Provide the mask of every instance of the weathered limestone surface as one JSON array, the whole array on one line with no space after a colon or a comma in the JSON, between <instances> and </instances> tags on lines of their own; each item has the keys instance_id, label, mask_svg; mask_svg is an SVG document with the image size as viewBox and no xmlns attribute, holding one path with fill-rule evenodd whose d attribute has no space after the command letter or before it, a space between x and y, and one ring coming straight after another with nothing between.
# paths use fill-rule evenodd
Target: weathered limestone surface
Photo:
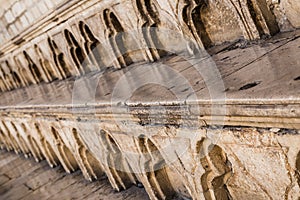
<instances>
[{"instance_id":1,"label":"weathered limestone surface","mask_svg":"<svg viewBox=\"0 0 300 200\"><path fill-rule=\"evenodd\" d=\"M2 55L0 59L1 70L0 79L1 90L5 91L42 82L50 82L56 79L63 79L70 76L78 76L87 72L112 67L118 68L127 65L131 62L150 61L159 59L162 52L153 50L149 51L140 50L145 46L156 46L156 48L165 48L170 42L166 34L151 35L149 28L156 27L160 30L169 29L180 33L197 42L200 47L208 47L212 45L243 38L252 40L267 36L273 35L281 30L289 30L299 27L299 6L297 1L276 1L254 0L190 1L144 1L140 0L134 1L104 1L90 0L61 2L63 1L36 1L38 2L21 0L13 3L3 11L1 22L2 30L0 51ZM116 50L114 46L106 44L109 38L114 40L120 32L136 30L144 27L144 34L139 30L133 38L122 38L124 51L129 51L126 60L118 59L114 62ZM101 43L103 48L100 48L87 58L85 66L79 66L91 49ZM130 51L132 46L139 46L139 51ZM27 14L36 16L32 17L26 16ZM154 36L158 42L153 42Z\"/></svg>"},{"instance_id":2,"label":"weathered limestone surface","mask_svg":"<svg viewBox=\"0 0 300 200\"><path fill-rule=\"evenodd\" d=\"M142 188L132 187L129 189L116 193L110 185L107 179L102 179L92 183L84 179L80 173L80 170L71 175L67 174L61 166L58 166L53 169L49 167L46 161L42 161L39 163L35 163L33 159L26 159L22 156L18 156L12 152L6 152L1 149L0 154L1 161L0 168L0 191L1 199L11 200L16 199L38 200L39 199L103 199L107 200L114 199L121 199L119 200L130 199L136 200L147 199L147 194Z\"/></svg>"},{"instance_id":3,"label":"weathered limestone surface","mask_svg":"<svg viewBox=\"0 0 300 200\"><path fill-rule=\"evenodd\" d=\"M0 75L0 137L1 147L33 158L38 162L45 159L50 166L54 167L60 164L68 174L80 169L86 179L91 181L106 176L114 189L118 191L129 188L133 185L143 185L150 199L295 199L300 199L300 99L299 95L300 81L300 49L299 16L299 3L295 1L238 0L202 1L146 1L141 0L129 1L92 0L57 2L29 26L19 21L23 15L31 12L18 13L17 5L26 2L21 0L7 7L1 20L5 19L0 59L1 70ZM188 39L182 41L181 34ZM47 2L39 1L39 5ZM288 30L292 32L279 33Z\"/></svg>"}]
</instances>

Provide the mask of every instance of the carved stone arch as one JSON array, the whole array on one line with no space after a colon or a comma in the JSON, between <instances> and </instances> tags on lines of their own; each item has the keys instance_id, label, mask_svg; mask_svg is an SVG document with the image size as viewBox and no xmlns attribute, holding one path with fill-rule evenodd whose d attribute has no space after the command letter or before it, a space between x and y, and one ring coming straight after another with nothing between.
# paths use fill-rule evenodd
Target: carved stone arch
<instances>
[{"instance_id":1,"label":"carved stone arch","mask_svg":"<svg viewBox=\"0 0 300 200\"><path fill-rule=\"evenodd\" d=\"M5 79L5 75L6 75L2 67L2 65L0 65L1 77L1 84L0 82L1 86L1 90L4 91L8 91L10 89L8 84L7 83Z\"/></svg>"},{"instance_id":2,"label":"carved stone arch","mask_svg":"<svg viewBox=\"0 0 300 200\"><path fill-rule=\"evenodd\" d=\"M22 87L22 83L20 78L19 77L18 73L14 71L11 72L14 82L15 81L17 87Z\"/></svg>"},{"instance_id":3,"label":"carved stone arch","mask_svg":"<svg viewBox=\"0 0 300 200\"><path fill-rule=\"evenodd\" d=\"M51 127L51 133L55 141L55 148L56 148L58 152L57 156L60 161L66 172L70 173L75 171L77 168L78 167L77 164L76 160L73 154L70 150L65 144L58 131L53 127Z\"/></svg>"},{"instance_id":4,"label":"carved stone arch","mask_svg":"<svg viewBox=\"0 0 300 200\"><path fill-rule=\"evenodd\" d=\"M28 147L29 148L31 153L34 157L37 162L38 162L43 159L43 156L38 144L33 136L26 131L28 131L24 123L21 123L21 127L26 135L26 138L29 144Z\"/></svg>"},{"instance_id":5,"label":"carved stone arch","mask_svg":"<svg viewBox=\"0 0 300 200\"><path fill-rule=\"evenodd\" d=\"M133 63L132 59L130 56L130 52L127 52L127 51L124 39L125 34L126 34L124 29L116 15L111 11L109 9L105 9L103 12L103 17L105 24L107 28L107 38L108 38L111 45L114 53L118 61L118 63L121 67L125 67Z\"/></svg>"},{"instance_id":6,"label":"carved stone arch","mask_svg":"<svg viewBox=\"0 0 300 200\"><path fill-rule=\"evenodd\" d=\"M228 0L224 2L227 2L232 7L238 17L240 26L244 33L244 37L245 39L249 39L251 40L259 38L259 32L253 20L250 12L251 8L249 9L249 5L251 7L252 3L250 4L248 4L248 0L240 0L238 1ZM244 11L243 8L243 6L248 7L248 10Z\"/></svg>"},{"instance_id":7,"label":"carved stone arch","mask_svg":"<svg viewBox=\"0 0 300 200\"><path fill-rule=\"evenodd\" d=\"M40 65L43 69L47 78L47 80L44 80L49 82L55 80L59 78L59 75L56 70L51 64L44 56L43 52L37 44L35 44L34 47L35 51L38 56L38 58Z\"/></svg>"},{"instance_id":8,"label":"carved stone arch","mask_svg":"<svg viewBox=\"0 0 300 200\"><path fill-rule=\"evenodd\" d=\"M299 187L300 187L300 151L299 151L296 157L296 167L295 165L296 169L296 176Z\"/></svg>"},{"instance_id":9,"label":"carved stone arch","mask_svg":"<svg viewBox=\"0 0 300 200\"><path fill-rule=\"evenodd\" d=\"M79 24L79 29L82 36L85 42L84 45L85 50L88 56L93 63L94 65L98 66L98 68L102 69L104 66L104 64L101 57L101 48L99 40L95 37L88 25L82 21L80 21Z\"/></svg>"},{"instance_id":10,"label":"carved stone arch","mask_svg":"<svg viewBox=\"0 0 300 200\"><path fill-rule=\"evenodd\" d=\"M56 66L58 70L61 75L61 77L66 78L72 76L71 71L65 60L65 57L63 53L59 50L57 45L56 45L55 41L50 38L47 39L48 43L48 44L52 53L53 59Z\"/></svg>"},{"instance_id":11,"label":"carved stone arch","mask_svg":"<svg viewBox=\"0 0 300 200\"><path fill-rule=\"evenodd\" d=\"M13 69L7 59L5 62L7 67L8 67L10 75L12 79L13 83L13 87L16 88L22 87L21 79L20 79L18 74Z\"/></svg>"},{"instance_id":12,"label":"carved stone arch","mask_svg":"<svg viewBox=\"0 0 300 200\"><path fill-rule=\"evenodd\" d=\"M1 142L6 146L4 147L8 150L6 151L10 151L13 150L13 146L10 141L6 134L5 135L3 131L0 127L0 136Z\"/></svg>"},{"instance_id":13,"label":"carved stone arch","mask_svg":"<svg viewBox=\"0 0 300 200\"><path fill-rule=\"evenodd\" d=\"M46 159L48 163L51 167L57 166L58 164L58 158L49 142L46 140L41 131L40 126L38 123L34 123L34 126L37 132L38 136L39 143L41 144L40 147L41 151Z\"/></svg>"},{"instance_id":14,"label":"carved stone arch","mask_svg":"<svg viewBox=\"0 0 300 200\"><path fill-rule=\"evenodd\" d=\"M136 5L137 9L141 16L143 21L142 28L143 37L146 43L147 47L149 51L150 52L146 51L148 57L150 61L154 61L159 59L168 53L166 52L162 49L162 45L160 40L157 34L158 29L161 23L156 1L154 0L135 0Z\"/></svg>"},{"instance_id":15,"label":"carved stone arch","mask_svg":"<svg viewBox=\"0 0 300 200\"><path fill-rule=\"evenodd\" d=\"M30 151L28 145L21 134L20 135L19 131L14 123L11 121L10 123L13 128L14 131L16 135L16 139L19 146L21 150L25 156L26 157L28 157L30 153Z\"/></svg>"},{"instance_id":16,"label":"carved stone arch","mask_svg":"<svg viewBox=\"0 0 300 200\"><path fill-rule=\"evenodd\" d=\"M115 139L106 131L102 129L101 129L99 134L99 138L103 146L105 152L105 157L103 161L104 162L103 164L107 175L115 189L119 191L119 190L126 189L132 185L132 183L135 183L136 179L132 173L131 174L132 171L129 164L125 157L124 157L120 148Z\"/></svg>"},{"instance_id":17,"label":"carved stone arch","mask_svg":"<svg viewBox=\"0 0 300 200\"><path fill-rule=\"evenodd\" d=\"M69 30L65 29L64 32L65 37L67 41L72 59L74 62L78 70L82 74L83 74L90 71L91 70L87 67L87 63L86 56L83 51L75 37Z\"/></svg>"},{"instance_id":18,"label":"carved stone arch","mask_svg":"<svg viewBox=\"0 0 300 200\"><path fill-rule=\"evenodd\" d=\"M211 47L212 43L211 39L203 22L202 15L203 9L205 9L208 5L208 1L206 0L184 0L184 5L181 12L182 16L182 19L186 27L191 34L192 38L196 41L200 48L206 48Z\"/></svg>"},{"instance_id":19,"label":"carved stone arch","mask_svg":"<svg viewBox=\"0 0 300 200\"><path fill-rule=\"evenodd\" d=\"M3 92L7 91L7 88L5 83L2 77L0 77L0 88L1 92Z\"/></svg>"},{"instance_id":20,"label":"carved stone arch","mask_svg":"<svg viewBox=\"0 0 300 200\"><path fill-rule=\"evenodd\" d=\"M72 134L75 141L76 154L77 154L75 157L86 179L91 181L94 180L99 179L97 178L103 176L103 167L101 164L89 150L86 146L84 142L78 132L76 128L72 128Z\"/></svg>"},{"instance_id":21,"label":"carved stone arch","mask_svg":"<svg viewBox=\"0 0 300 200\"><path fill-rule=\"evenodd\" d=\"M4 76L5 83L6 82L9 89L10 90L14 89L14 85L10 75L6 74Z\"/></svg>"},{"instance_id":22,"label":"carved stone arch","mask_svg":"<svg viewBox=\"0 0 300 200\"><path fill-rule=\"evenodd\" d=\"M228 159L226 154L221 147L215 144L208 144L210 145L204 144L206 139L202 139L202 140L197 142L197 147L196 151L199 156L201 164L205 171L205 172L201 177L201 183L205 199L225 199L231 200L232 198L226 184L228 180L232 174L232 165Z\"/></svg>"},{"instance_id":23,"label":"carved stone arch","mask_svg":"<svg viewBox=\"0 0 300 200\"><path fill-rule=\"evenodd\" d=\"M144 163L144 171L146 172L147 180L146 187L145 187L149 194L150 194L154 197L152 198L165 199L172 199L176 193L172 187L166 169L166 162L160 152L157 146L148 138L143 135L142 135L138 137L138 146L141 153L147 162Z\"/></svg>"},{"instance_id":24,"label":"carved stone arch","mask_svg":"<svg viewBox=\"0 0 300 200\"><path fill-rule=\"evenodd\" d=\"M15 137L12 135L10 130L7 126L4 121L1 121L2 124L5 130L3 131L5 131L4 134L6 134L7 138L8 138L9 142L12 146L14 150L17 154L20 153L20 148L17 142Z\"/></svg>"},{"instance_id":25,"label":"carved stone arch","mask_svg":"<svg viewBox=\"0 0 300 200\"><path fill-rule=\"evenodd\" d=\"M28 67L29 69L33 77L34 77L35 83L43 82L42 75L42 74L35 63L33 61L26 51L23 51L23 56L24 54L26 61L27 59Z\"/></svg>"},{"instance_id":26,"label":"carved stone arch","mask_svg":"<svg viewBox=\"0 0 300 200\"><path fill-rule=\"evenodd\" d=\"M18 70L19 77L21 78L22 84L24 86L30 85L33 84L33 80L32 80L33 78L29 75L27 70L22 66L20 61L18 57L17 59L17 56L13 56L15 57L13 58Z\"/></svg>"},{"instance_id":27,"label":"carved stone arch","mask_svg":"<svg viewBox=\"0 0 300 200\"><path fill-rule=\"evenodd\" d=\"M264 36L265 35L273 35L279 32L280 30L275 17L270 8L267 1L262 0L247 0L247 6L248 8L253 21L259 33L260 37Z\"/></svg>"},{"instance_id":28,"label":"carved stone arch","mask_svg":"<svg viewBox=\"0 0 300 200\"><path fill-rule=\"evenodd\" d=\"M8 91L13 89L13 85L12 80L11 80L9 75L7 74L3 68L3 66L1 63L1 67L0 69L2 74L3 82L4 83L6 88Z\"/></svg>"}]
</instances>

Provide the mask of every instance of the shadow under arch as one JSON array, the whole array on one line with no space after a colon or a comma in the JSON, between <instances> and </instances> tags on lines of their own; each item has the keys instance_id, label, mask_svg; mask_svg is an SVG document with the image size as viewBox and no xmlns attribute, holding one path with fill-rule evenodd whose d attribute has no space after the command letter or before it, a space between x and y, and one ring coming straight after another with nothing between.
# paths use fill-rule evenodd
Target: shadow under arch
<instances>
[{"instance_id":1,"label":"shadow under arch","mask_svg":"<svg viewBox=\"0 0 300 200\"><path fill-rule=\"evenodd\" d=\"M29 148L22 135L21 136L15 124L12 121L10 122L16 134L19 146L20 147L22 151L25 156L26 157L30 155L27 155L31 153L30 152Z\"/></svg>"},{"instance_id":2,"label":"shadow under arch","mask_svg":"<svg viewBox=\"0 0 300 200\"><path fill-rule=\"evenodd\" d=\"M160 152L157 146L148 138L141 134L138 138L138 142L140 150L142 154L145 158L146 162L144 163L144 167L146 172L147 178L152 190L154 191L154 196L155 194L157 198L162 199L172 199L176 194L177 193L173 189L166 170L166 162Z\"/></svg>"},{"instance_id":3,"label":"shadow under arch","mask_svg":"<svg viewBox=\"0 0 300 200\"><path fill-rule=\"evenodd\" d=\"M75 156L75 160L77 157L77 161L86 179L90 180L90 181L98 179L98 177L102 177L104 173L104 171L103 167L100 163L95 157L88 149L79 134L76 128L72 128L72 134L76 144L76 152L77 156Z\"/></svg>"},{"instance_id":4,"label":"shadow under arch","mask_svg":"<svg viewBox=\"0 0 300 200\"><path fill-rule=\"evenodd\" d=\"M34 126L38 134L39 138L39 140L41 144L40 148L49 165L52 167L53 167L58 165L58 160L57 156L54 151L50 144L49 143L42 134L40 127L38 123L34 123Z\"/></svg>"},{"instance_id":5,"label":"shadow under arch","mask_svg":"<svg viewBox=\"0 0 300 200\"><path fill-rule=\"evenodd\" d=\"M46 72L47 78L49 82L53 81L59 78L59 76L56 71L51 64L48 59L45 58L43 52L40 47L36 44L34 46L35 51L38 56L40 64L45 72Z\"/></svg>"},{"instance_id":6,"label":"shadow under arch","mask_svg":"<svg viewBox=\"0 0 300 200\"><path fill-rule=\"evenodd\" d=\"M42 74L35 63L33 61L26 51L23 51L23 55L24 55L26 60L27 60L29 70L31 71L32 76L33 76L35 81L37 82L35 83L43 82L42 75Z\"/></svg>"},{"instance_id":7,"label":"shadow under arch","mask_svg":"<svg viewBox=\"0 0 300 200\"><path fill-rule=\"evenodd\" d=\"M68 45L71 56L77 68L80 72L82 74L83 74L90 71L86 64L86 59L85 61L86 56L83 51L75 37L69 30L65 29L64 32L65 37Z\"/></svg>"},{"instance_id":8,"label":"shadow under arch","mask_svg":"<svg viewBox=\"0 0 300 200\"><path fill-rule=\"evenodd\" d=\"M300 188L300 151L299 151L296 158L296 167L295 165L296 169L296 171L297 181Z\"/></svg>"},{"instance_id":9,"label":"shadow under arch","mask_svg":"<svg viewBox=\"0 0 300 200\"><path fill-rule=\"evenodd\" d=\"M111 45L114 53L121 67L125 67L133 63L132 59L127 51L124 39L125 33L124 34L124 29L116 15L111 11L109 9L105 9L103 12L103 18L106 26L108 30L108 38Z\"/></svg>"},{"instance_id":10,"label":"shadow under arch","mask_svg":"<svg viewBox=\"0 0 300 200\"><path fill-rule=\"evenodd\" d=\"M57 156L64 168L66 172L70 173L76 171L78 166L76 160L74 156L68 147L67 147L59 134L59 133L55 128L51 126L51 133L55 140L55 146L59 153Z\"/></svg>"},{"instance_id":11,"label":"shadow under arch","mask_svg":"<svg viewBox=\"0 0 300 200\"><path fill-rule=\"evenodd\" d=\"M43 156L41 151L36 141L31 135L32 134L28 134L27 129L24 123L21 123L21 127L26 135L27 140L29 144L28 146L32 155L33 155L36 161L38 162L42 160L43 160Z\"/></svg>"},{"instance_id":12,"label":"shadow under arch","mask_svg":"<svg viewBox=\"0 0 300 200\"><path fill-rule=\"evenodd\" d=\"M53 41L50 37L47 39L48 43L48 44L52 53L53 59L56 66L58 70L63 78L67 78L72 76L71 71L67 65L64 54L59 50L57 45L54 40Z\"/></svg>"},{"instance_id":13,"label":"shadow under arch","mask_svg":"<svg viewBox=\"0 0 300 200\"><path fill-rule=\"evenodd\" d=\"M84 43L84 47L87 54L90 59L94 65L98 66L98 67L100 70L105 67L101 57L101 51L99 48L100 44L99 40L95 37L88 25L86 24L82 21L80 21L79 24L79 29L81 34L85 41Z\"/></svg>"},{"instance_id":14,"label":"shadow under arch","mask_svg":"<svg viewBox=\"0 0 300 200\"><path fill-rule=\"evenodd\" d=\"M186 24L193 36L195 40L201 48L202 47L207 48L211 46L212 42L204 24L202 19L202 15L203 9L207 8L208 4L209 3L205 0L187 0L185 5L182 11L182 15L184 23Z\"/></svg>"},{"instance_id":15,"label":"shadow under arch","mask_svg":"<svg viewBox=\"0 0 300 200\"><path fill-rule=\"evenodd\" d=\"M154 61L159 60L159 59L167 54L167 52L163 50L163 46L158 36L157 32L159 27L161 23L159 14L158 13L158 9L155 4L153 0L136 0L136 5L138 10L141 15L143 20L144 20L144 24L142 26L143 37L144 37L147 47L149 50L151 55L150 60L150 61Z\"/></svg>"},{"instance_id":16,"label":"shadow under arch","mask_svg":"<svg viewBox=\"0 0 300 200\"><path fill-rule=\"evenodd\" d=\"M118 190L126 189L131 186L131 185L136 183L136 178L132 172L132 170L126 159L123 155L121 150L116 142L110 134L106 131L102 129L101 129L99 134L98 134L105 151L106 156L104 162L104 167L109 168L107 169L109 170L105 172L111 173L108 175L114 179L110 181L113 181L116 188Z\"/></svg>"},{"instance_id":17,"label":"shadow under arch","mask_svg":"<svg viewBox=\"0 0 300 200\"><path fill-rule=\"evenodd\" d=\"M221 147L215 144L210 144L206 146L208 144L204 144L205 140L204 137L202 140L198 141L196 145L196 149L197 153L200 158L200 162L205 172L201 177L201 183L205 199L210 200L208 199L225 200L232 200L232 197L228 189L226 184L228 180L232 174L232 167L230 162L227 157L226 153L223 151Z\"/></svg>"}]
</instances>

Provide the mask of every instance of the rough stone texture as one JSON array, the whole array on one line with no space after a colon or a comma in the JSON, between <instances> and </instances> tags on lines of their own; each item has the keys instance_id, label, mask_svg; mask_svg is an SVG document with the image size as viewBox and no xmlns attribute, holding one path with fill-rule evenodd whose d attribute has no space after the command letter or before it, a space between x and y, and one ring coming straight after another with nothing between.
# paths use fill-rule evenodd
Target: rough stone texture
<instances>
[{"instance_id":1,"label":"rough stone texture","mask_svg":"<svg viewBox=\"0 0 300 200\"><path fill-rule=\"evenodd\" d=\"M13 200L18 199L28 199L32 200L43 199L55 199L59 198L68 199L103 199L107 200L114 199L137 199L135 200L144 199L148 199L146 192L142 189L133 186L127 190L117 193L112 189L109 183L106 179L102 179L96 182L91 183L87 181L81 176L80 171L76 171L72 175L66 174L61 166L56 167L53 169L49 167L46 161L42 161L39 163L35 163L33 159L26 159L22 156L19 156L12 153L1 150L0 153L0 191L1 199Z\"/></svg>"},{"instance_id":2,"label":"rough stone texture","mask_svg":"<svg viewBox=\"0 0 300 200\"><path fill-rule=\"evenodd\" d=\"M245 0L205 1L141 1L98 1L94 0L55 2L51 4L41 1L30 7L27 0L12 2L2 17L5 39L0 49L0 90L0 137L1 147L33 158L37 161L45 160L52 167L60 165L68 174L80 169L86 179L92 181L106 176L112 187L119 192L134 185L143 186L151 199L169 199L176 198L191 199L300 199L300 194L300 119L299 98L300 76L299 49L300 33L295 28L299 27L298 2L283 1ZM20 193L28 192L28 187L22 184L16 186ZM190 39L182 44L178 35L172 35L173 31ZM31 26L25 27L23 16L26 16ZM11 171L9 177L17 178L18 174ZM6 182L8 177L0 176L0 181ZM294 30L288 33L278 33L285 30ZM25 11L19 4L27 4ZM39 188L32 182L30 188ZM70 179L71 188L76 187ZM44 13L48 7L50 13ZM134 30L135 35L128 34ZM55 9L49 9L55 4ZM9 190L6 195L13 193Z\"/></svg>"},{"instance_id":3,"label":"rough stone texture","mask_svg":"<svg viewBox=\"0 0 300 200\"><path fill-rule=\"evenodd\" d=\"M288 30L299 27L299 11L297 2L287 1L278 2L274 1L255 0L249 1L244 0L206 1L201 2L193 1L151 1L147 3L143 1L120 1L116 2L108 1L99 2L95 0L75 2L54 1L55 7L43 1L36 2L20 0L12 3L5 11L1 20L6 28L2 30L1 40L2 42L0 63L2 70L0 82L4 91L44 81L49 82L56 79L61 79L71 76L78 76L87 72L101 69L112 66L116 68L129 64L129 59L112 63L113 55L107 55L102 49L98 52L103 62L91 58L87 60L87 64L93 64L97 66L82 68L72 68L88 54L92 46L106 41L113 35L119 32L128 31L144 27L156 27L173 30L185 35L202 47L208 47L228 41L234 41L242 38L252 40L273 35L281 30ZM152 61L160 58L157 52L130 52L128 56L134 62L143 61ZM141 37L138 41L127 39L123 45L128 46L144 45ZM168 46L168 38L159 38L161 48ZM105 12L110 12L110 24L106 23L107 18ZM73 39L73 44L67 42L69 37ZM72 48L77 49L75 54L70 52ZM109 46L103 49L110 49ZM124 8L128 12L123 12ZM113 25L113 29L108 28ZM103 57L108 57L107 61ZM30 68L35 69L30 72ZM33 26L28 27L29 23Z\"/></svg>"}]
</instances>

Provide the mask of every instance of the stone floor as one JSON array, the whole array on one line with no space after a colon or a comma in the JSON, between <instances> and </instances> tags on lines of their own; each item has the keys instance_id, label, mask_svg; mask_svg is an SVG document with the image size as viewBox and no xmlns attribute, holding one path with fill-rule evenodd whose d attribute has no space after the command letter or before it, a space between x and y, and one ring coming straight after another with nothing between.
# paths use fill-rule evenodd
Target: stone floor
<instances>
[{"instance_id":1,"label":"stone floor","mask_svg":"<svg viewBox=\"0 0 300 200\"><path fill-rule=\"evenodd\" d=\"M91 183L84 179L80 171L76 171L70 175L64 172L63 168L59 166L53 169L44 161L36 163L33 158L26 159L23 155L17 155L13 152L8 152L0 149L0 199L3 200L28 199L32 200L39 199L97 199L142 199L149 199L144 189L138 188L134 186L125 191L117 192L113 190L106 178Z\"/></svg>"}]
</instances>

